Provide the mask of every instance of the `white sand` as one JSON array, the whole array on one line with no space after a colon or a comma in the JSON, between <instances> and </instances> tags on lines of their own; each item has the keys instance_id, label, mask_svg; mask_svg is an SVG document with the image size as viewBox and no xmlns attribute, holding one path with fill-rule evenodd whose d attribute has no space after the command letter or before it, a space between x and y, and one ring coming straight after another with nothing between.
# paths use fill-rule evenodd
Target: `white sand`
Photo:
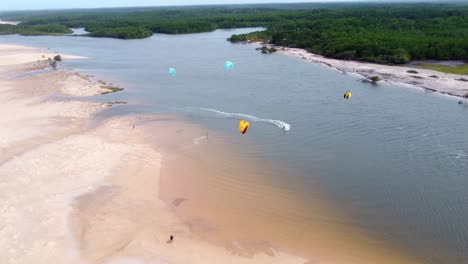
<instances>
[{"instance_id":1,"label":"white sand","mask_svg":"<svg viewBox=\"0 0 468 264\"><path fill-rule=\"evenodd\" d=\"M332 68L345 73L357 74L365 78L373 76L380 76L384 81L400 85L420 88L440 93L461 97L468 93L468 82L464 82L456 79L464 78L468 79L466 75L447 74L431 70L421 69L399 66L391 66L378 64L353 61L348 61L326 58L322 56L310 53L305 50L301 49L281 47L277 47L278 53L297 57L309 62L318 63L327 67ZM411 70L415 70L419 73L407 73ZM429 76L436 76L439 78L434 78Z\"/></svg>"},{"instance_id":2,"label":"white sand","mask_svg":"<svg viewBox=\"0 0 468 264\"><path fill-rule=\"evenodd\" d=\"M57 55L61 55L62 59L83 59L87 57L68 55L64 54L52 53L49 49L49 51L28 47L18 45L4 44L0 44L0 53L1 55L0 66L6 66L19 65L27 63L31 63L36 62L40 60L47 60L48 58L52 58Z\"/></svg>"},{"instance_id":3,"label":"white sand","mask_svg":"<svg viewBox=\"0 0 468 264\"><path fill-rule=\"evenodd\" d=\"M77 133L85 120L94 112L104 107L103 104L73 101L62 102L45 100L45 98L51 90L50 86L56 85L54 80L33 77L33 80L9 81L4 80L11 67L26 63L32 63L44 54L36 49L10 45L0 45L0 168L0 254L3 263L64 263L73 256L73 249L68 242L70 238L66 227L69 198L88 185L99 180L101 176L106 174L113 163L117 161L123 151L117 146L109 146L95 138L85 138L78 135L71 138L66 138L72 134ZM105 159L99 160L97 154L104 154ZM98 161L96 166L85 166ZM80 89L79 83L74 85L75 89ZM63 56L67 58L77 58L72 56ZM57 76L63 72L55 72Z\"/></svg>"},{"instance_id":4,"label":"white sand","mask_svg":"<svg viewBox=\"0 0 468 264\"><path fill-rule=\"evenodd\" d=\"M61 91L66 94L74 96L90 96L103 93L108 91L108 89L103 88L104 84L102 83L96 82L92 80L81 75L74 73L76 74L69 74L65 77L63 81L60 81Z\"/></svg>"},{"instance_id":5,"label":"white sand","mask_svg":"<svg viewBox=\"0 0 468 264\"><path fill-rule=\"evenodd\" d=\"M0 154L10 146L25 140L37 137L42 137L72 128L82 121L82 119L87 117L92 113L103 107L101 103L93 103L74 101L65 102L51 101L46 101L40 97L31 97L23 96L19 97L12 82L0 81L0 112ZM67 126L62 125L67 122Z\"/></svg>"},{"instance_id":6,"label":"white sand","mask_svg":"<svg viewBox=\"0 0 468 264\"><path fill-rule=\"evenodd\" d=\"M47 95L55 91L75 95L92 95L101 93L100 84L93 84L81 76L62 72L43 73L19 80L5 80L11 70L26 67L44 55L40 50L10 45L0 45L0 250L1 262L9 264L90 263L306 263L304 259L276 251L274 255L258 254L251 258L235 255L225 249L200 240L191 234L188 226L180 222L168 206L159 199L159 180L162 156L146 143L143 133L131 127L135 119L130 117L110 120L92 130L83 131L83 125L93 113L103 108L103 104L74 101L61 102L48 100ZM172 244L165 242L171 233L176 234L176 241ZM63 58L77 58L69 55Z\"/></svg>"},{"instance_id":7,"label":"white sand","mask_svg":"<svg viewBox=\"0 0 468 264\"><path fill-rule=\"evenodd\" d=\"M79 125L92 113L105 106L100 103L93 103L74 101L65 102L49 101L44 98L53 90L52 86L57 86L57 81L53 78L48 79L35 77L24 80L6 80L6 77L12 75L9 73L12 68L16 71L18 67L18 61L27 63L26 68L44 53L35 49L12 45L0 45L0 141L0 161L5 157L7 153L13 153L15 149L21 148L27 145L32 144L36 141L48 141L56 135L60 135L76 130ZM78 83L70 83L77 90L82 90ZM56 76L62 76L66 74L62 72L58 71L52 74ZM94 88L94 94L98 94L100 90ZM77 56L64 56L74 58Z\"/></svg>"},{"instance_id":8,"label":"white sand","mask_svg":"<svg viewBox=\"0 0 468 264\"><path fill-rule=\"evenodd\" d=\"M73 240L69 234L67 215L72 197L87 191L109 174L113 167L128 150L128 146L123 144L109 144L96 137L77 135L35 148L7 162L0 167L1 180L0 185L1 208L2 220L0 231L0 255L6 257L9 263L77 263Z\"/></svg>"}]
</instances>

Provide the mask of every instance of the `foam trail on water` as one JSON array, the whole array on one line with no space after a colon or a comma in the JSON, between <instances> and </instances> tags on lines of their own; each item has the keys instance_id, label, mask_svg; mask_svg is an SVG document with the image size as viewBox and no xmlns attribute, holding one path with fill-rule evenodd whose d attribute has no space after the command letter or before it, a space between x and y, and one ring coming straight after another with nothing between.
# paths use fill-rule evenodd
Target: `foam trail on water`
<instances>
[{"instance_id":1,"label":"foam trail on water","mask_svg":"<svg viewBox=\"0 0 468 264\"><path fill-rule=\"evenodd\" d=\"M229 113L221 111L215 109L205 108L187 108L185 109L203 111L211 113L218 117L225 118L239 119L244 119L252 122L256 122L272 124L285 131L289 131L290 129L290 124L287 123L281 120L267 119L259 118L251 115L239 113Z\"/></svg>"}]
</instances>

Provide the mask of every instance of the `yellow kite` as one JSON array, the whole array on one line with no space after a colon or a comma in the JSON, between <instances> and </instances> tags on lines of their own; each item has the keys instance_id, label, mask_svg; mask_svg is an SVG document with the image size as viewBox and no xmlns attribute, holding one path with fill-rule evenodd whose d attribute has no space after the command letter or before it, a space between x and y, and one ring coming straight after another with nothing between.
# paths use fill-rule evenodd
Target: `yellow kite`
<instances>
[{"instance_id":1,"label":"yellow kite","mask_svg":"<svg viewBox=\"0 0 468 264\"><path fill-rule=\"evenodd\" d=\"M250 123L248 121L244 120L240 120L239 124L239 128L240 132L244 135L246 134L250 126Z\"/></svg>"},{"instance_id":2,"label":"yellow kite","mask_svg":"<svg viewBox=\"0 0 468 264\"><path fill-rule=\"evenodd\" d=\"M344 95L345 100L346 99L350 99L352 97L352 93L350 91L346 91Z\"/></svg>"}]
</instances>

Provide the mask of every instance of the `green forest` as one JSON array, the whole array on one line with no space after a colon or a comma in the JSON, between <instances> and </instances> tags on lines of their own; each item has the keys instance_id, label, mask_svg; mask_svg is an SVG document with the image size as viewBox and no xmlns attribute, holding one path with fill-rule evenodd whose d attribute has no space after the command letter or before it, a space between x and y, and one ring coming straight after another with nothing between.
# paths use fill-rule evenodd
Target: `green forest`
<instances>
[{"instance_id":1,"label":"green forest","mask_svg":"<svg viewBox=\"0 0 468 264\"><path fill-rule=\"evenodd\" d=\"M18 25L0 24L0 34L17 34L33 36L42 35L60 35L69 34L73 32L67 27L63 25L58 24L36 25L32 26Z\"/></svg>"},{"instance_id":2,"label":"green forest","mask_svg":"<svg viewBox=\"0 0 468 264\"><path fill-rule=\"evenodd\" d=\"M0 34L47 35L70 34L69 28L85 27L91 37L106 37L126 39L146 38L155 33L180 34L212 31L221 28L262 27L266 30L242 35L234 35L227 40L232 42L255 41L262 41L281 46L302 48L314 53L333 58L392 64L403 64L413 60L468 60L468 5L442 4L282 4L278 5L259 5L147 8L127 8L23 12L12 12L0 14L3 20L23 21L18 26L0 25Z\"/></svg>"}]
</instances>

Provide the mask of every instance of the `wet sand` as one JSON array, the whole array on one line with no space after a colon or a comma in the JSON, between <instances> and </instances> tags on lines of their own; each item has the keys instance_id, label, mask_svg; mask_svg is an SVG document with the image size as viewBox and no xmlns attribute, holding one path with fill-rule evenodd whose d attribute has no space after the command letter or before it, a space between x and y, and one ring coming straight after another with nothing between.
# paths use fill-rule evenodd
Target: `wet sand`
<instances>
[{"instance_id":1,"label":"wet sand","mask_svg":"<svg viewBox=\"0 0 468 264\"><path fill-rule=\"evenodd\" d=\"M205 130L195 125L188 126L186 122L179 124L175 121L172 133L164 128L170 121L148 124L150 131L165 130L163 137L153 138L154 144L162 146L163 160L162 165L161 196L187 226L194 235L213 244L221 246L236 255L250 257L260 253L274 255L277 250L284 250L298 256L308 259L308 263L423 263L404 254L401 250L391 247L371 238L367 231L357 226L348 226L351 221L334 208L323 202L311 189L308 198L299 196L294 187L286 188L283 181L286 176L280 168L270 164L261 164L257 161L241 157L241 151L235 147L223 145L222 136L210 131L208 141ZM170 141L171 145L165 146Z\"/></svg>"}]
</instances>

